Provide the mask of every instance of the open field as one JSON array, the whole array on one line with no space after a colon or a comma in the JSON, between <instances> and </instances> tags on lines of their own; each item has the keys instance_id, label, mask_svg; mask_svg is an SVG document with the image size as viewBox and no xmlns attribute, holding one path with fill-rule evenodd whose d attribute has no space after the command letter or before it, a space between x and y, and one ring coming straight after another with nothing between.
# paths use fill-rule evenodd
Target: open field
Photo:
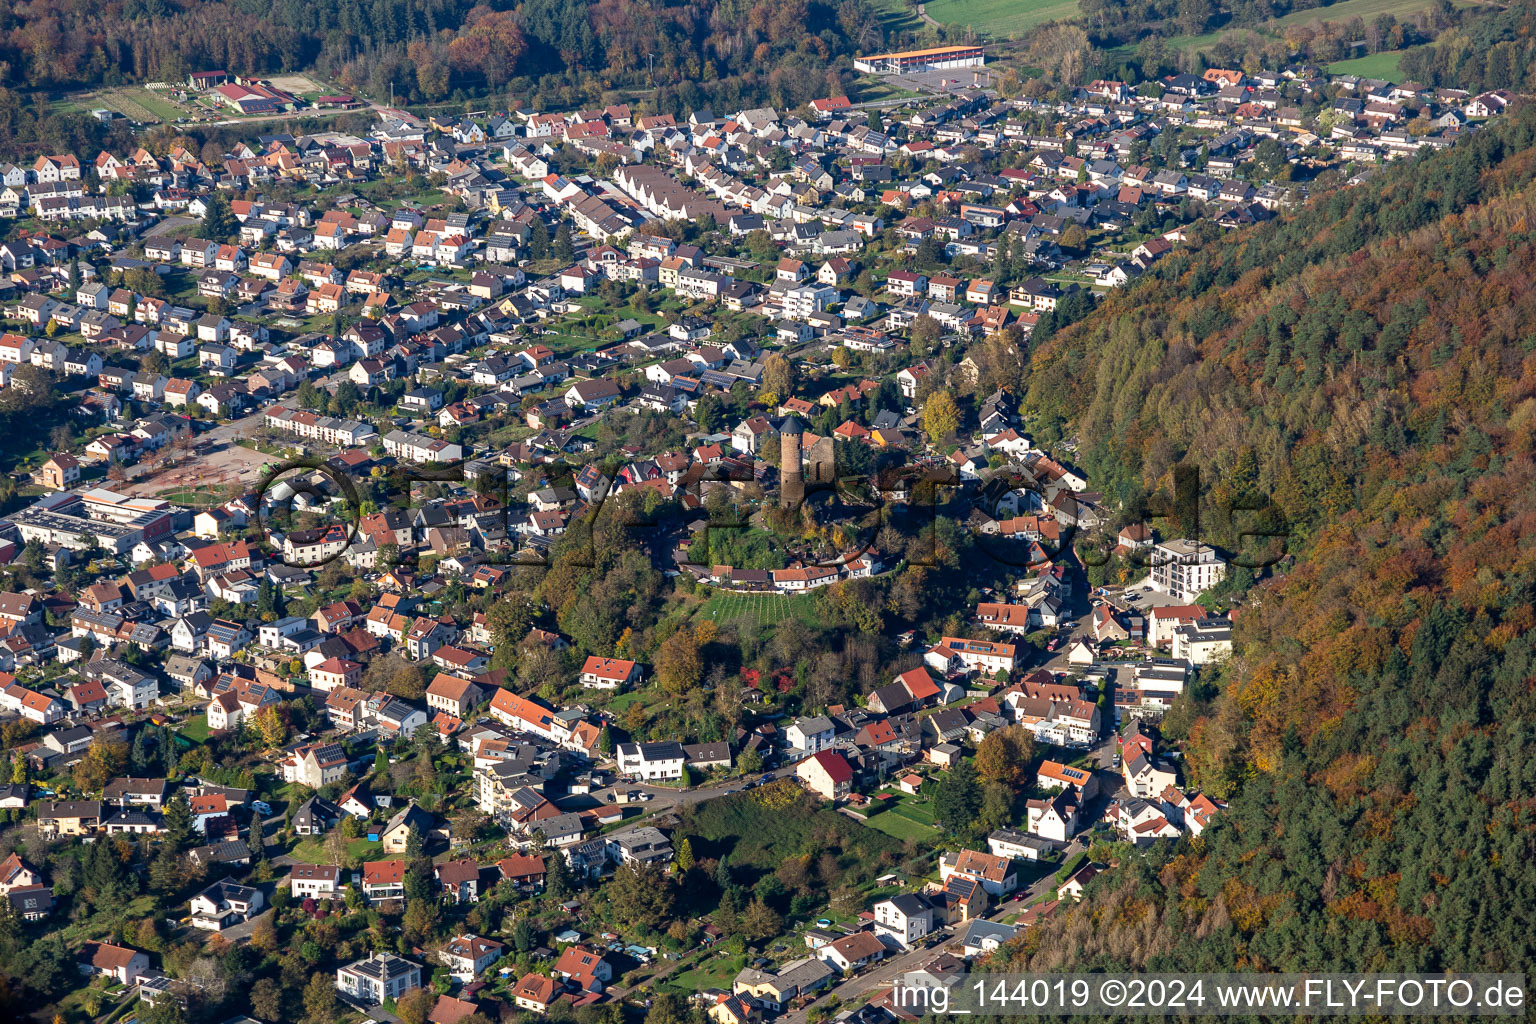
<instances>
[{"instance_id":1,"label":"open field","mask_svg":"<svg viewBox=\"0 0 1536 1024\"><path fill-rule=\"evenodd\" d=\"M861 75L850 85L849 98L855 103L866 103L912 99L923 94L914 90L902 88L900 84L900 76Z\"/></svg>"},{"instance_id":2,"label":"open field","mask_svg":"<svg viewBox=\"0 0 1536 1024\"><path fill-rule=\"evenodd\" d=\"M709 618L722 625L736 619L746 620L758 627L775 624L787 618L798 618L811 625L819 620L819 595L811 594L790 596L767 593L740 594L736 593L717 593L700 607L697 614L700 619Z\"/></svg>"},{"instance_id":3,"label":"open field","mask_svg":"<svg viewBox=\"0 0 1536 1024\"><path fill-rule=\"evenodd\" d=\"M870 0L869 6L877 15L883 28L888 33L921 33L926 27L918 16L911 0Z\"/></svg>"},{"instance_id":4,"label":"open field","mask_svg":"<svg viewBox=\"0 0 1536 1024\"><path fill-rule=\"evenodd\" d=\"M934 826L924 824L902 814L897 809L889 809L867 817L864 825L901 841L921 841L930 839L938 833Z\"/></svg>"},{"instance_id":5,"label":"open field","mask_svg":"<svg viewBox=\"0 0 1536 1024\"><path fill-rule=\"evenodd\" d=\"M306 75L298 74L276 75L269 80L274 87L297 96L312 93L318 94L326 92L325 87Z\"/></svg>"},{"instance_id":6,"label":"open field","mask_svg":"<svg viewBox=\"0 0 1536 1024\"><path fill-rule=\"evenodd\" d=\"M191 461L153 475L136 478L124 490L135 496L169 497L173 494L187 494L210 495L228 485L237 482L245 486L252 486L260 479L263 467L279 459L232 443L221 450L195 457Z\"/></svg>"},{"instance_id":7,"label":"open field","mask_svg":"<svg viewBox=\"0 0 1536 1024\"><path fill-rule=\"evenodd\" d=\"M1253 30L1263 34L1272 34L1287 26L1304 25L1316 22L1344 22L1356 17L1369 20L1382 13L1390 13L1400 18L1427 10L1432 6L1433 0L1343 0L1330 6L1313 8L1293 12ZM1198 36L1175 36L1166 40L1167 46L1192 53L1213 47L1228 31L1246 31L1234 25ZM1472 7L1477 0L1450 0L1453 6L1459 8ZM1356 70L1341 73L1363 74Z\"/></svg>"},{"instance_id":8,"label":"open field","mask_svg":"<svg viewBox=\"0 0 1536 1024\"><path fill-rule=\"evenodd\" d=\"M180 117L186 116L188 112L160 93L143 87L129 87L112 90L114 96L143 107L162 120L173 121Z\"/></svg>"},{"instance_id":9,"label":"open field","mask_svg":"<svg viewBox=\"0 0 1536 1024\"><path fill-rule=\"evenodd\" d=\"M682 812L682 831L688 835L696 856L702 859L728 854L733 874L745 884L755 884L759 876L775 872L788 858L809 852L814 856L837 848L847 883L861 886L882 873L881 853L895 852L899 845L883 834L866 828L836 812L789 780L780 780L754 791L724 796L688 806Z\"/></svg>"},{"instance_id":10,"label":"open field","mask_svg":"<svg viewBox=\"0 0 1536 1024\"><path fill-rule=\"evenodd\" d=\"M1369 78L1392 80L1400 78L1399 61L1404 51L1390 51L1353 59L1335 62L1329 65L1327 69L1330 74L1339 75L1349 74Z\"/></svg>"},{"instance_id":11,"label":"open field","mask_svg":"<svg viewBox=\"0 0 1536 1024\"><path fill-rule=\"evenodd\" d=\"M926 795L913 796L892 788L881 792L876 802L882 809L869 814L865 824L869 827L901 840L930 840L938 833L933 818L931 797Z\"/></svg>"},{"instance_id":12,"label":"open field","mask_svg":"<svg viewBox=\"0 0 1536 1024\"><path fill-rule=\"evenodd\" d=\"M174 504L204 508L219 504L225 499L221 487L192 487L175 489L160 493L156 496Z\"/></svg>"},{"instance_id":13,"label":"open field","mask_svg":"<svg viewBox=\"0 0 1536 1024\"><path fill-rule=\"evenodd\" d=\"M58 108L85 111L100 108L113 110L138 123L173 122L179 118L188 116L189 112L180 107L165 96L142 86L122 86L73 95Z\"/></svg>"},{"instance_id":14,"label":"open field","mask_svg":"<svg viewBox=\"0 0 1536 1024\"><path fill-rule=\"evenodd\" d=\"M1075 18L1080 14L1077 0L931 0L923 7L927 15L940 23L969 27L979 33L997 37L1015 36L1047 22Z\"/></svg>"},{"instance_id":15,"label":"open field","mask_svg":"<svg viewBox=\"0 0 1536 1024\"><path fill-rule=\"evenodd\" d=\"M1309 10L1294 11L1278 19L1277 23L1282 26L1307 24L1318 21L1346 21L1357 16L1368 21L1381 13L1390 13L1400 18L1427 10L1432 6L1434 0L1342 0L1342 2ZM1473 0L1451 0L1452 6L1460 8L1473 6Z\"/></svg>"}]
</instances>

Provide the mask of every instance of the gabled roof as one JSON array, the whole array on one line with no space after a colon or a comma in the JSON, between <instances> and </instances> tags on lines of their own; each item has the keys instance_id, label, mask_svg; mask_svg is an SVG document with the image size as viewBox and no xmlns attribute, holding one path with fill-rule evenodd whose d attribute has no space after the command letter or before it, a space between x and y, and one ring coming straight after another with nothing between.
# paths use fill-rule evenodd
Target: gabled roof
<instances>
[{"instance_id":1,"label":"gabled roof","mask_svg":"<svg viewBox=\"0 0 1536 1024\"><path fill-rule=\"evenodd\" d=\"M924 668L914 668L898 676L898 680L911 696L912 700L919 701L936 696L942 691Z\"/></svg>"},{"instance_id":2,"label":"gabled roof","mask_svg":"<svg viewBox=\"0 0 1536 1024\"><path fill-rule=\"evenodd\" d=\"M851 767L842 755L834 751L820 751L807 759L816 763L828 776L835 783L851 782L853 776L853 772Z\"/></svg>"},{"instance_id":3,"label":"gabled roof","mask_svg":"<svg viewBox=\"0 0 1536 1024\"><path fill-rule=\"evenodd\" d=\"M471 881L478 882L479 876L479 864L472 858L467 857L459 859L441 862L435 865L435 874L440 882L451 885L459 885Z\"/></svg>"},{"instance_id":4,"label":"gabled roof","mask_svg":"<svg viewBox=\"0 0 1536 1024\"><path fill-rule=\"evenodd\" d=\"M97 970L119 970L128 966L136 956L142 956L138 951L106 943L88 942L82 949L79 956L79 962L88 964Z\"/></svg>"},{"instance_id":5,"label":"gabled roof","mask_svg":"<svg viewBox=\"0 0 1536 1024\"><path fill-rule=\"evenodd\" d=\"M389 885L403 882L406 866L406 862L402 859L381 861L364 862L363 879L364 885Z\"/></svg>"},{"instance_id":6,"label":"gabled roof","mask_svg":"<svg viewBox=\"0 0 1536 1024\"><path fill-rule=\"evenodd\" d=\"M584 988L590 988L599 965L604 962L604 955L581 945L573 945L564 950L555 967L556 972L576 980Z\"/></svg>"}]
</instances>

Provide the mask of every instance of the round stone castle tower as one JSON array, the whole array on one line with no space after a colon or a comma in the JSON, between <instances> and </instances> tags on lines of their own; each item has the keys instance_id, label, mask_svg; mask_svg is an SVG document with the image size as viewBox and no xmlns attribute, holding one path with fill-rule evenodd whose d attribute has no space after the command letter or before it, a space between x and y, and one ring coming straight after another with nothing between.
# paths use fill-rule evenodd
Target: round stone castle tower
<instances>
[{"instance_id":1,"label":"round stone castle tower","mask_svg":"<svg viewBox=\"0 0 1536 1024\"><path fill-rule=\"evenodd\" d=\"M796 507L804 501L805 489L801 452L803 425L791 414L780 427L780 503L783 508Z\"/></svg>"}]
</instances>

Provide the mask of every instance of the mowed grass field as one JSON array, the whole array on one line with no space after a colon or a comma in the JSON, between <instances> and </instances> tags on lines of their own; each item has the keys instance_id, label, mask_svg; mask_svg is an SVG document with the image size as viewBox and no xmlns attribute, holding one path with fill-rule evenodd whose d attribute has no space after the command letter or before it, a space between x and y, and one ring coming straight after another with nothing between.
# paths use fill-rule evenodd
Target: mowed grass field
<instances>
[{"instance_id":1,"label":"mowed grass field","mask_svg":"<svg viewBox=\"0 0 1536 1024\"><path fill-rule=\"evenodd\" d=\"M1368 21L1381 13L1389 13L1401 18L1428 10L1432 6L1433 0L1342 0L1342 2L1308 10L1295 11L1276 20L1282 26L1312 23L1316 21L1346 21L1357 16ZM1473 0L1451 0L1452 6L1459 8L1473 6Z\"/></svg>"},{"instance_id":2,"label":"mowed grass field","mask_svg":"<svg viewBox=\"0 0 1536 1024\"><path fill-rule=\"evenodd\" d=\"M884 30L888 33L917 33L924 30L925 24L918 16L911 0L869 0L869 8L876 13Z\"/></svg>"},{"instance_id":3,"label":"mowed grass field","mask_svg":"<svg viewBox=\"0 0 1536 1024\"><path fill-rule=\"evenodd\" d=\"M918 841L930 839L937 834L937 828L923 824L905 816L894 810L888 810L869 817L864 823L868 827L902 841Z\"/></svg>"},{"instance_id":4,"label":"mowed grass field","mask_svg":"<svg viewBox=\"0 0 1536 1024\"><path fill-rule=\"evenodd\" d=\"M931 800L897 793L895 799L885 802L884 809L870 814L863 824L900 840L926 840L937 834L938 830L933 823Z\"/></svg>"},{"instance_id":5,"label":"mowed grass field","mask_svg":"<svg viewBox=\"0 0 1536 1024\"><path fill-rule=\"evenodd\" d=\"M770 593L717 593L701 605L696 614L698 620L711 619L720 626L738 619L753 627L769 626L789 618L798 618L809 624L815 624L820 618L819 604L821 595L815 593L800 595L782 595Z\"/></svg>"},{"instance_id":6,"label":"mowed grass field","mask_svg":"<svg viewBox=\"0 0 1536 1024\"><path fill-rule=\"evenodd\" d=\"M929 0L924 11L939 23L969 27L978 32L997 37L1015 36L1047 22L1076 18L1080 12L1077 0Z\"/></svg>"},{"instance_id":7,"label":"mowed grass field","mask_svg":"<svg viewBox=\"0 0 1536 1024\"><path fill-rule=\"evenodd\" d=\"M1399 63L1403 51L1390 51L1332 63L1326 68L1331 75L1350 75L1394 81L1401 77Z\"/></svg>"}]
</instances>

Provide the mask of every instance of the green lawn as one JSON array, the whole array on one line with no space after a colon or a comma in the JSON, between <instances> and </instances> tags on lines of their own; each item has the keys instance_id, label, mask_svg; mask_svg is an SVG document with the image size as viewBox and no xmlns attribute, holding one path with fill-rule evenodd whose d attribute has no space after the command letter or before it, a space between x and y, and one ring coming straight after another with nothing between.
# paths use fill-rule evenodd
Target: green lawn
<instances>
[{"instance_id":1,"label":"green lawn","mask_svg":"<svg viewBox=\"0 0 1536 1024\"><path fill-rule=\"evenodd\" d=\"M294 860L305 863L329 863L329 856L326 850L326 837L316 837L307 839L295 845L289 854ZM348 855L362 861L381 858L383 854L382 843L372 842L363 837L347 842Z\"/></svg>"},{"instance_id":2,"label":"green lawn","mask_svg":"<svg viewBox=\"0 0 1536 1024\"><path fill-rule=\"evenodd\" d=\"M936 21L949 25L970 27L981 33L996 36L1015 36L1047 22L1077 18L1080 13L1077 0L931 0L925 7L926 13Z\"/></svg>"},{"instance_id":3,"label":"green lawn","mask_svg":"<svg viewBox=\"0 0 1536 1024\"><path fill-rule=\"evenodd\" d=\"M709 988L728 989L745 962L745 958L722 954L713 957L703 964L669 976L660 983L659 988L690 996Z\"/></svg>"},{"instance_id":4,"label":"green lawn","mask_svg":"<svg viewBox=\"0 0 1536 1024\"><path fill-rule=\"evenodd\" d=\"M883 809L871 814L865 822L867 826L899 839L929 840L939 832L934 823L930 797L908 795L893 788L883 792L890 793L890 798L878 802Z\"/></svg>"},{"instance_id":5,"label":"green lawn","mask_svg":"<svg viewBox=\"0 0 1536 1024\"><path fill-rule=\"evenodd\" d=\"M117 907L88 907L89 913L63 927L60 932L67 946L72 948L86 941L108 939L115 928L126 922L135 922L155 914L156 898L150 895L141 895Z\"/></svg>"},{"instance_id":6,"label":"green lawn","mask_svg":"<svg viewBox=\"0 0 1536 1024\"><path fill-rule=\"evenodd\" d=\"M612 698L607 704L607 709L616 715L621 713L634 703L643 700L643 693L639 691L627 691Z\"/></svg>"},{"instance_id":7,"label":"green lawn","mask_svg":"<svg viewBox=\"0 0 1536 1024\"><path fill-rule=\"evenodd\" d=\"M693 804L679 811L681 833L688 836L697 859L727 857L736 879L747 885L755 884L759 876L777 870L788 858L809 853L813 860L825 852L839 850L839 880L855 886L865 884L888 869L882 866L882 853L896 853L899 846L888 837L864 828L804 791L793 781L780 780L758 789Z\"/></svg>"},{"instance_id":8,"label":"green lawn","mask_svg":"<svg viewBox=\"0 0 1536 1024\"><path fill-rule=\"evenodd\" d=\"M600 332L596 332L590 335L567 333L544 334L538 338L538 342L550 348L558 357L571 355L586 350L592 350L610 343L613 339Z\"/></svg>"},{"instance_id":9,"label":"green lawn","mask_svg":"<svg viewBox=\"0 0 1536 1024\"><path fill-rule=\"evenodd\" d=\"M1337 75L1349 74L1367 78L1395 80L1400 77L1399 61L1403 51L1392 51L1379 53L1359 58L1335 62L1329 65L1327 69L1330 74Z\"/></svg>"},{"instance_id":10,"label":"green lawn","mask_svg":"<svg viewBox=\"0 0 1536 1024\"><path fill-rule=\"evenodd\" d=\"M917 91L900 88L898 76L861 75L850 84L849 98L852 102L859 103L901 99L911 99L923 95Z\"/></svg>"},{"instance_id":11,"label":"green lawn","mask_svg":"<svg viewBox=\"0 0 1536 1024\"><path fill-rule=\"evenodd\" d=\"M576 303L589 313L602 314L611 317L614 323L624 319L631 318L652 329L665 327L665 319L659 313L642 311L629 304L615 307L599 294L578 296Z\"/></svg>"},{"instance_id":12,"label":"green lawn","mask_svg":"<svg viewBox=\"0 0 1536 1024\"><path fill-rule=\"evenodd\" d=\"M273 806L274 810L285 808L294 801L296 791L300 788L298 783L283 782L271 789L265 799ZM278 781L279 775L265 775L258 778L269 783Z\"/></svg>"},{"instance_id":13,"label":"green lawn","mask_svg":"<svg viewBox=\"0 0 1536 1024\"><path fill-rule=\"evenodd\" d=\"M878 18L882 27L888 35L899 33L922 33L926 28L924 22L917 16L914 4L909 0L869 0L868 5Z\"/></svg>"},{"instance_id":14,"label":"green lawn","mask_svg":"<svg viewBox=\"0 0 1536 1024\"><path fill-rule=\"evenodd\" d=\"M901 814L895 810L887 810L868 817L864 824L868 827L902 841L927 841L939 832L935 827L923 824Z\"/></svg>"},{"instance_id":15,"label":"green lawn","mask_svg":"<svg viewBox=\"0 0 1536 1024\"><path fill-rule=\"evenodd\" d=\"M180 734L195 743L205 742L211 733L205 713L191 719L179 730Z\"/></svg>"},{"instance_id":16,"label":"green lawn","mask_svg":"<svg viewBox=\"0 0 1536 1024\"><path fill-rule=\"evenodd\" d=\"M210 487L195 488L175 489L161 492L156 496L179 505L200 507L205 508L220 504L223 499L223 489Z\"/></svg>"},{"instance_id":17,"label":"green lawn","mask_svg":"<svg viewBox=\"0 0 1536 1024\"><path fill-rule=\"evenodd\" d=\"M798 618L810 625L820 621L820 595L815 593L796 595L782 595L770 593L716 593L697 610L696 617L712 619L721 625L735 619L743 619L760 626L771 625L788 618Z\"/></svg>"},{"instance_id":18,"label":"green lawn","mask_svg":"<svg viewBox=\"0 0 1536 1024\"><path fill-rule=\"evenodd\" d=\"M923 824L932 825L933 821L931 790L928 795L909 796L892 786L881 792L890 794L890 799L883 800L882 804L888 809L887 813L897 813ZM937 784L930 782L929 786Z\"/></svg>"}]
</instances>

